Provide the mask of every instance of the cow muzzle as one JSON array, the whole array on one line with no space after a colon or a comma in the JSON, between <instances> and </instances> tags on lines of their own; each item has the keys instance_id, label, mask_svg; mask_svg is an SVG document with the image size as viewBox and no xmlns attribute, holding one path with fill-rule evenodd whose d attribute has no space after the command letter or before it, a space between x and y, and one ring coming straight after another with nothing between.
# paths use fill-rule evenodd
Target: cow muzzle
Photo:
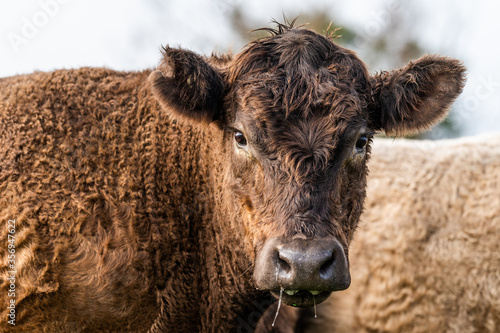
<instances>
[{"instance_id":1,"label":"cow muzzle","mask_svg":"<svg viewBox=\"0 0 500 333\"><path fill-rule=\"evenodd\" d=\"M331 292L346 289L350 286L350 276L347 258L339 241L333 238L323 239L293 239L273 238L266 241L261 251L257 254L254 272L254 278L257 288L271 291L275 297L281 297L283 303L293 306L306 307L318 304L327 299Z\"/></svg>"}]
</instances>

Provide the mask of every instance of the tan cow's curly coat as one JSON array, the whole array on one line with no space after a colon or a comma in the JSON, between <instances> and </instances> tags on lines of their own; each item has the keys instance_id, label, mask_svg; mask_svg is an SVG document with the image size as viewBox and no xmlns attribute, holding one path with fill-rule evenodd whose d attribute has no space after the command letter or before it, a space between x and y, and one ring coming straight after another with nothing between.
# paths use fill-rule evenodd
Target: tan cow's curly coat
<instances>
[{"instance_id":1,"label":"tan cow's curly coat","mask_svg":"<svg viewBox=\"0 0 500 333\"><path fill-rule=\"evenodd\" d=\"M421 142L407 141L375 140L370 168L366 209L351 248L352 284L348 290L333 294L331 298L318 307L319 318L310 322L309 332L490 332L500 332L500 134L482 137L438 142L425 141Z\"/></svg>"}]
</instances>

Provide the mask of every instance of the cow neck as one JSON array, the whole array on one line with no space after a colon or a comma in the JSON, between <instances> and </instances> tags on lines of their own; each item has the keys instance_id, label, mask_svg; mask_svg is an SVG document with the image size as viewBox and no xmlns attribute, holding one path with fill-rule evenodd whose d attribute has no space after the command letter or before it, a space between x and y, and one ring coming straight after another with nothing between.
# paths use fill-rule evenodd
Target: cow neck
<instances>
[{"instance_id":1,"label":"cow neck","mask_svg":"<svg viewBox=\"0 0 500 333\"><path fill-rule=\"evenodd\" d=\"M202 310L205 314L202 324L203 331L235 331L238 327L246 329L255 325L254 320L258 320L267 307L271 304L270 296L266 293L256 290L252 283L253 266L244 243L244 231L240 204L236 199L232 191L233 181L230 161L223 145L222 132L214 124L204 133L208 136L205 141L210 143L210 147L206 147L206 158L208 162L210 195L211 199L206 201L211 205L206 209L211 211L207 216L208 220L204 222L204 232L202 236L206 274L206 281L203 285L203 294L207 296L206 308ZM213 314L224 315L217 317Z\"/></svg>"},{"instance_id":2,"label":"cow neck","mask_svg":"<svg viewBox=\"0 0 500 333\"><path fill-rule=\"evenodd\" d=\"M155 188L146 189L146 195L154 204L148 206L152 229L152 236L157 244L153 261L155 278L160 289L160 295L183 295L174 302L161 301L162 311L156 321L155 327L179 328L183 332L188 324L189 330L207 332L233 331L238 327L254 327L256 322L271 302L268 293L257 291L251 283L252 266L244 247L244 236L238 204L230 193L231 179L222 144L222 132L213 124L207 127L195 127L186 125L171 119L165 112L159 112L149 126L153 136L146 139L154 143L154 149L149 158L156 161L149 171L149 177L155 176ZM200 318L199 323L192 318Z\"/></svg>"}]
</instances>

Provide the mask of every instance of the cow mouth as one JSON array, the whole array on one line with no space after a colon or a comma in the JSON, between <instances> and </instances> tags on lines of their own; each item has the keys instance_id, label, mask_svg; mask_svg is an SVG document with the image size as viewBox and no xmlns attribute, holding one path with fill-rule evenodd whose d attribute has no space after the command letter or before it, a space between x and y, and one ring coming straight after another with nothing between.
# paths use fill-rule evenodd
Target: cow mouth
<instances>
[{"instance_id":1,"label":"cow mouth","mask_svg":"<svg viewBox=\"0 0 500 333\"><path fill-rule=\"evenodd\" d=\"M327 291L301 290L293 290L285 289L281 292L278 290L272 290L271 293L275 298L279 300L281 296L281 302L284 304L295 307L312 307L326 300L330 296L331 292Z\"/></svg>"}]
</instances>

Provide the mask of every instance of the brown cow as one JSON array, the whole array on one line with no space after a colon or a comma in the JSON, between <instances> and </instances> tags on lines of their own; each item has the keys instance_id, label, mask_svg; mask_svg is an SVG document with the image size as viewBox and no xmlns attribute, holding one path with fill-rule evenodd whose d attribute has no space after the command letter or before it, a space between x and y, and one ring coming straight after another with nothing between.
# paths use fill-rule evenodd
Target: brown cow
<instances>
[{"instance_id":1,"label":"brown cow","mask_svg":"<svg viewBox=\"0 0 500 333\"><path fill-rule=\"evenodd\" d=\"M282 303L305 307L324 301L333 291L347 288L350 283L348 247L362 210L371 137L375 131L403 134L426 128L442 118L463 87L465 69L458 60L428 55L397 70L369 77L365 66L352 52L311 31L279 24L269 37L252 42L234 58L204 58L186 50L166 48L158 70L128 73L96 68L58 71L6 78L0 81L0 196L2 291L14 285L13 293L1 292L1 329L19 331L133 331L208 332L251 331L274 296L282 294ZM7 232L14 237L7 248ZM13 301L14 309L6 308Z\"/></svg>"}]
</instances>

